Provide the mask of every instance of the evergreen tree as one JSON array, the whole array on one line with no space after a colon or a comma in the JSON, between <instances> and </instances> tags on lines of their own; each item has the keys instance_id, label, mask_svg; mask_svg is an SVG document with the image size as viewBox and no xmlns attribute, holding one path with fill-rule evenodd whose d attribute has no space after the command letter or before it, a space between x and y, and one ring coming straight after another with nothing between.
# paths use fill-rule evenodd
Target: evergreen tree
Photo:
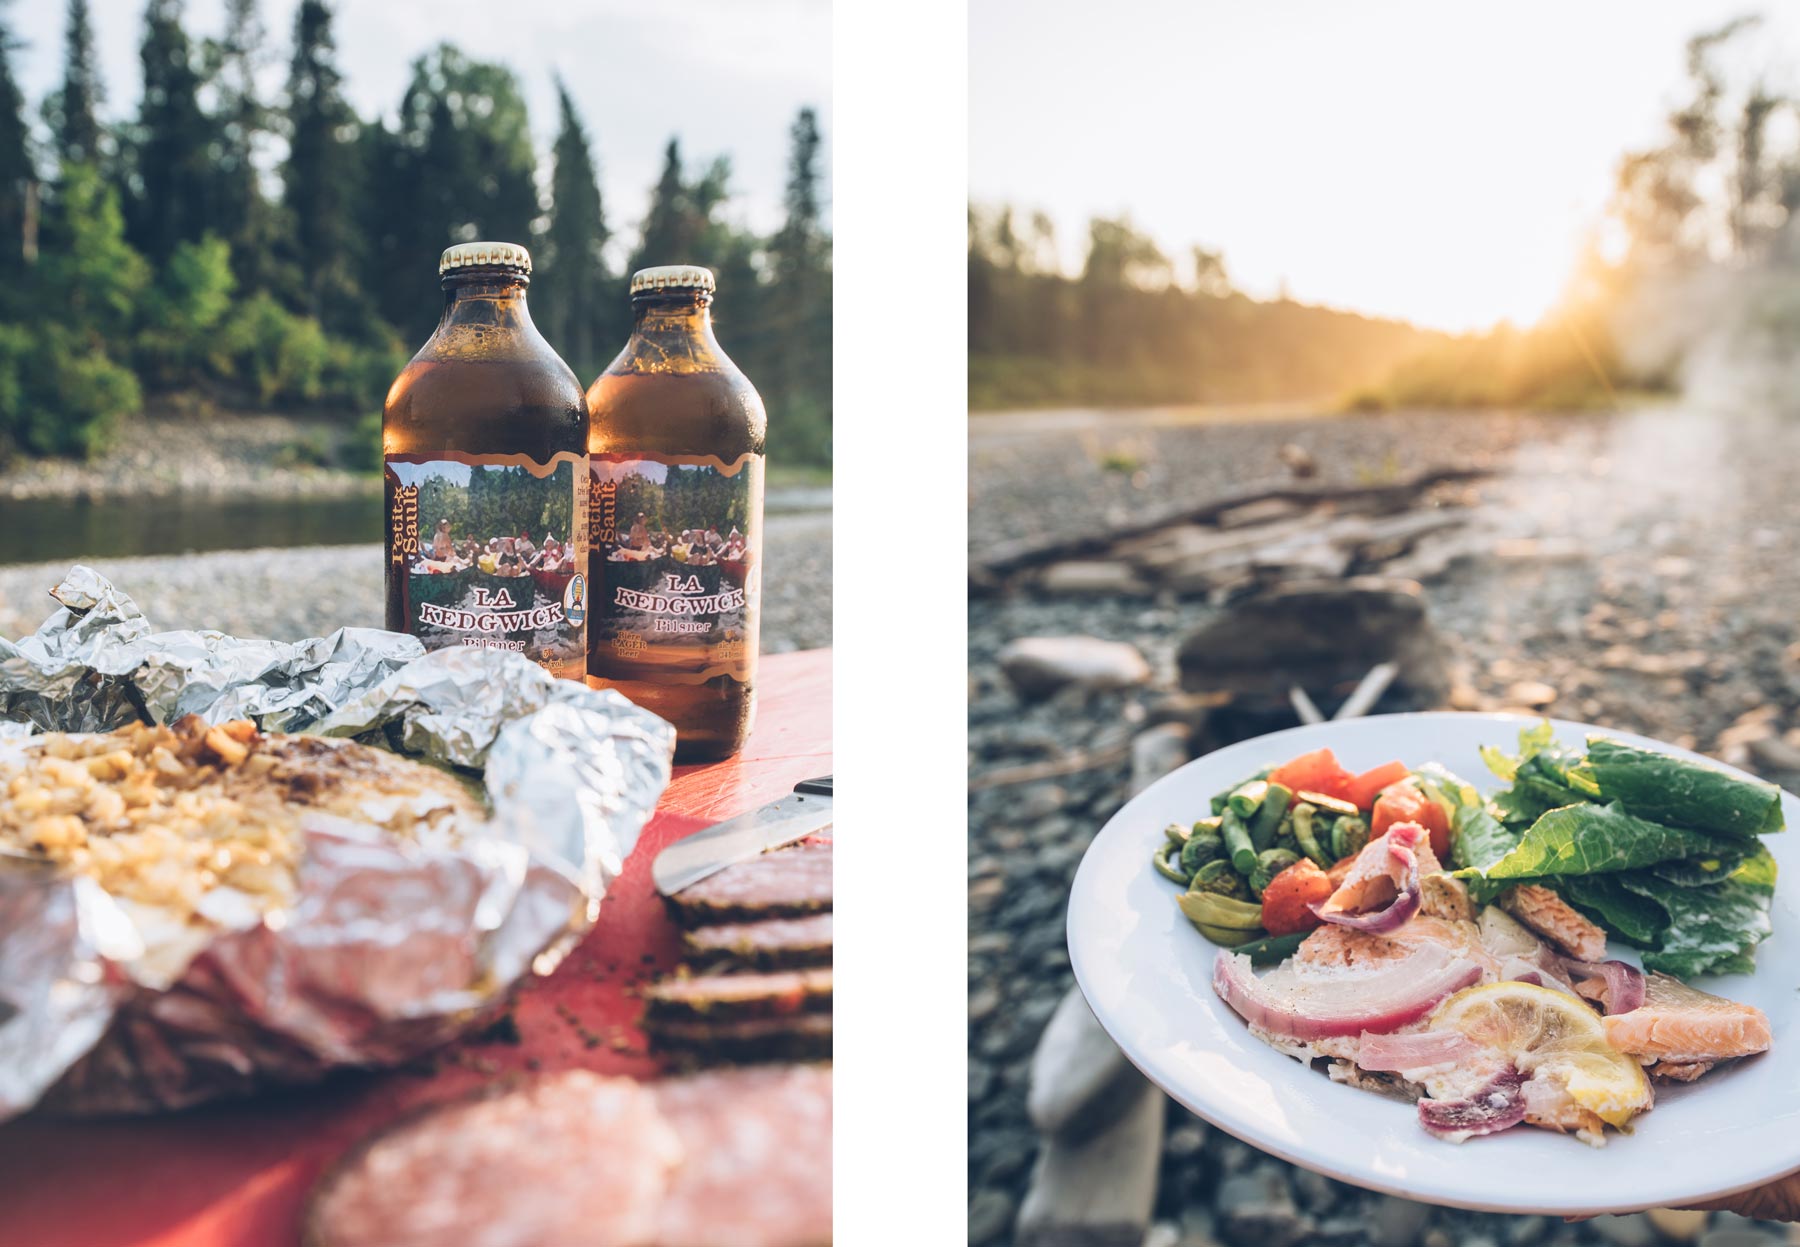
<instances>
[{"instance_id":1,"label":"evergreen tree","mask_svg":"<svg viewBox=\"0 0 1800 1247\"><path fill-rule=\"evenodd\" d=\"M19 46L9 26L0 21L0 273L16 273L35 253L37 183L21 91L13 73L12 56Z\"/></svg>"},{"instance_id":2,"label":"evergreen tree","mask_svg":"<svg viewBox=\"0 0 1800 1247\"><path fill-rule=\"evenodd\" d=\"M145 88L134 136L132 200L127 217L128 237L156 265L166 261L180 242L199 239L217 209L217 181L212 164L215 130L199 101L202 81L190 40L182 26L182 0L148 0L141 51Z\"/></svg>"},{"instance_id":3,"label":"evergreen tree","mask_svg":"<svg viewBox=\"0 0 1800 1247\"><path fill-rule=\"evenodd\" d=\"M689 189L685 182L678 138L671 137L666 146L664 164L658 181L652 192L650 205L629 267L634 270L648 266L695 261L692 253L700 229L694 220Z\"/></svg>"},{"instance_id":4,"label":"evergreen tree","mask_svg":"<svg viewBox=\"0 0 1800 1247\"><path fill-rule=\"evenodd\" d=\"M263 63L264 30L256 0L227 0L224 37L207 43L207 74L216 99L214 168L217 202L209 227L229 244L234 271L242 289L260 291L273 283L276 264L274 250L278 233L277 217L263 192L257 160L273 114L259 99L256 80Z\"/></svg>"},{"instance_id":5,"label":"evergreen tree","mask_svg":"<svg viewBox=\"0 0 1800 1247\"><path fill-rule=\"evenodd\" d=\"M481 239L528 243L540 212L526 106L513 73L501 66L471 60L456 48L445 43L415 62L392 144L370 143L367 151L386 160L373 196L387 201L370 207L370 241L393 266L382 282L378 300L381 313L411 340L425 336L437 318L440 302L428 282L442 248L453 243Z\"/></svg>"},{"instance_id":6,"label":"evergreen tree","mask_svg":"<svg viewBox=\"0 0 1800 1247\"><path fill-rule=\"evenodd\" d=\"M561 77L556 81L561 125L553 148L552 205L537 264L538 274L532 301L547 335L583 377L596 370L624 318L612 314L621 306L602 254L608 234L589 138Z\"/></svg>"},{"instance_id":7,"label":"evergreen tree","mask_svg":"<svg viewBox=\"0 0 1800 1247\"><path fill-rule=\"evenodd\" d=\"M776 449L810 458L829 454L832 344L830 246L823 222L820 162L822 142L814 110L802 108L790 131L791 148L785 197L786 219L769 246L773 284L767 295L768 311L758 320L759 336L754 342L769 359L770 406L784 417L774 424Z\"/></svg>"},{"instance_id":8,"label":"evergreen tree","mask_svg":"<svg viewBox=\"0 0 1800 1247\"><path fill-rule=\"evenodd\" d=\"M283 201L291 222L299 272L303 275L303 310L329 324L342 325L345 306L357 289L357 247L350 214L358 191L354 112L341 94L341 76L335 64L330 10L323 0L302 0L295 17L294 49L287 89L290 151L283 169Z\"/></svg>"},{"instance_id":9,"label":"evergreen tree","mask_svg":"<svg viewBox=\"0 0 1800 1247\"><path fill-rule=\"evenodd\" d=\"M87 0L68 0L62 85L43 100L43 117L50 132L53 151L59 166L80 163L95 163L99 159L101 130L96 114L104 98L104 85L96 64L93 32Z\"/></svg>"}]
</instances>

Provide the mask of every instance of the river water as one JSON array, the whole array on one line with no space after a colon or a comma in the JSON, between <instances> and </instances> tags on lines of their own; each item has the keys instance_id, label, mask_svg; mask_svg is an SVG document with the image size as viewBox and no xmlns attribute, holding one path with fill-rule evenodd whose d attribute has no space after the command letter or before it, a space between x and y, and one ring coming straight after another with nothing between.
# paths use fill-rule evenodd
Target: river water
<instances>
[{"instance_id":1,"label":"river water","mask_svg":"<svg viewBox=\"0 0 1800 1247\"><path fill-rule=\"evenodd\" d=\"M104 499L0 499L0 565L42 562L67 558L115 558L263 548L347 545L379 542L382 538L382 499L378 496L338 498L276 497L251 498L175 497ZM770 490L765 507L770 515L829 511L832 496L828 486Z\"/></svg>"}]
</instances>

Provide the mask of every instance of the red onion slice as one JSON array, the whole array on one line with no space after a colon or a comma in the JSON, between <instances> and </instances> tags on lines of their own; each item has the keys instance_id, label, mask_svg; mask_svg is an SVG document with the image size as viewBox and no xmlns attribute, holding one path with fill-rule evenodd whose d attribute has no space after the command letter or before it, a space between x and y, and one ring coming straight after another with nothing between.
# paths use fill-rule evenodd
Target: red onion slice
<instances>
[{"instance_id":1,"label":"red onion slice","mask_svg":"<svg viewBox=\"0 0 1800 1247\"><path fill-rule=\"evenodd\" d=\"M1419 1120L1424 1129L1436 1137L1454 1142L1461 1142L1473 1136L1497 1133L1524 1121L1526 1110L1522 1089L1525 1078L1517 1071L1509 1068L1496 1076L1467 1099L1447 1101L1424 1099L1418 1103Z\"/></svg>"},{"instance_id":2,"label":"red onion slice","mask_svg":"<svg viewBox=\"0 0 1800 1247\"><path fill-rule=\"evenodd\" d=\"M1620 960L1608 960L1596 963L1565 958L1562 963L1576 978L1580 994L1601 1004L1607 1015L1626 1013L1641 1007L1645 1001L1646 981L1642 971ZM1594 989L1594 979L1604 980L1598 991Z\"/></svg>"},{"instance_id":3,"label":"red onion slice","mask_svg":"<svg viewBox=\"0 0 1800 1247\"><path fill-rule=\"evenodd\" d=\"M1463 1061L1481 1050L1460 1033L1453 1031L1422 1031L1399 1034L1362 1033L1355 1064L1363 1069L1378 1072L1413 1070Z\"/></svg>"},{"instance_id":4,"label":"red onion slice","mask_svg":"<svg viewBox=\"0 0 1800 1247\"><path fill-rule=\"evenodd\" d=\"M1371 1032L1386 1033L1421 1018L1449 995L1480 980L1483 971L1475 961L1455 956L1439 945L1422 945L1413 955L1360 974L1305 975L1286 965L1259 979L1247 957L1222 950L1215 962L1213 987L1222 1000L1250 1024L1279 1035L1303 1041Z\"/></svg>"},{"instance_id":5,"label":"red onion slice","mask_svg":"<svg viewBox=\"0 0 1800 1247\"><path fill-rule=\"evenodd\" d=\"M1309 907L1322 921L1370 934L1388 934L1405 923L1420 908L1422 887L1415 847L1429 835L1418 823L1404 822L1392 825L1384 836L1367 844L1359 853L1342 884L1324 901ZM1358 912L1366 901L1369 885L1384 880L1393 885L1395 897L1381 908Z\"/></svg>"}]
</instances>

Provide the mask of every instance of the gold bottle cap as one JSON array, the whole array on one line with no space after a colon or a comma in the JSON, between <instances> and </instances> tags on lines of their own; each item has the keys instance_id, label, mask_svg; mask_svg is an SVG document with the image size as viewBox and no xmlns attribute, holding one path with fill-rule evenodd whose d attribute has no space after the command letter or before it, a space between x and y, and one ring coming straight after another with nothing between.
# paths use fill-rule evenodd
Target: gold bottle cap
<instances>
[{"instance_id":1,"label":"gold bottle cap","mask_svg":"<svg viewBox=\"0 0 1800 1247\"><path fill-rule=\"evenodd\" d=\"M633 274L630 285L630 294L648 290L675 289L696 289L706 292L713 292L715 288L714 274L706 268L692 265L669 265L641 269Z\"/></svg>"},{"instance_id":2,"label":"gold bottle cap","mask_svg":"<svg viewBox=\"0 0 1800 1247\"><path fill-rule=\"evenodd\" d=\"M481 241L454 245L444 250L440 258L439 269L440 276L453 269L475 266L499 266L517 268L528 274L533 270L529 251L521 245L504 242Z\"/></svg>"}]
</instances>

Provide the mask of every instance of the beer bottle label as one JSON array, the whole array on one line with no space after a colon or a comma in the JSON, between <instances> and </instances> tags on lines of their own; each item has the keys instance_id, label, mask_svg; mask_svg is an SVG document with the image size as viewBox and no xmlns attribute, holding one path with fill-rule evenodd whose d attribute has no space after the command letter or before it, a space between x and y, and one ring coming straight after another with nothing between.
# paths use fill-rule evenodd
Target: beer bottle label
<instances>
[{"instance_id":1,"label":"beer bottle label","mask_svg":"<svg viewBox=\"0 0 1800 1247\"><path fill-rule=\"evenodd\" d=\"M589 673L598 679L646 681L669 684L698 684L723 677L749 682L754 676L760 607L763 455L748 453L728 462L716 456L600 453L590 457L589 539L594 597Z\"/></svg>"},{"instance_id":2,"label":"beer bottle label","mask_svg":"<svg viewBox=\"0 0 1800 1247\"><path fill-rule=\"evenodd\" d=\"M397 454L386 456L389 599L398 590L404 627L430 651L454 645L521 652L559 677L581 678L585 673L588 611L585 454L564 451L541 463L526 455L471 455L441 452L427 455Z\"/></svg>"}]
</instances>

